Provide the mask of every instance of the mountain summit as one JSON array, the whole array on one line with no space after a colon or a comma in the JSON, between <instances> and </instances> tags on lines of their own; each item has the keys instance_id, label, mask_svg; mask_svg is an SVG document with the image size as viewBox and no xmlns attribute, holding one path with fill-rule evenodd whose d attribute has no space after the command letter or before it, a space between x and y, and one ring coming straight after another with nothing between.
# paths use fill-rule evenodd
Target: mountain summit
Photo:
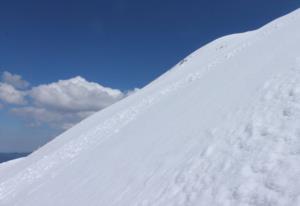
<instances>
[{"instance_id":1,"label":"mountain summit","mask_svg":"<svg viewBox=\"0 0 300 206\"><path fill-rule=\"evenodd\" d=\"M141 90L83 121L29 156L20 160L0 165L0 206L7 206L197 206L236 206L273 206L300 205L300 11L296 11L276 20L257 30L223 37L201 48L183 60L166 73Z\"/></svg>"}]
</instances>

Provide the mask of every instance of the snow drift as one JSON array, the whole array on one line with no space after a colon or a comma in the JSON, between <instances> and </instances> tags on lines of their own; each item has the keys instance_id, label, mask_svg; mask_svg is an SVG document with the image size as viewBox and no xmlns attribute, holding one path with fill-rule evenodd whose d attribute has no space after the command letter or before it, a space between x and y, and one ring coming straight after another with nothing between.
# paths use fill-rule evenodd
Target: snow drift
<instances>
[{"instance_id":1,"label":"snow drift","mask_svg":"<svg viewBox=\"0 0 300 206\"><path fill-rule=\"evenodd\" d=\"M224 206L241 205L290 205L300 205L300 9L296 11L269 24L255 31L223 37L201 48L186 58L168 72L138 92L83 121L28 157L0 169L0 206L83 206L159 206L220 205Z\"/></svg>"}]
</instances>

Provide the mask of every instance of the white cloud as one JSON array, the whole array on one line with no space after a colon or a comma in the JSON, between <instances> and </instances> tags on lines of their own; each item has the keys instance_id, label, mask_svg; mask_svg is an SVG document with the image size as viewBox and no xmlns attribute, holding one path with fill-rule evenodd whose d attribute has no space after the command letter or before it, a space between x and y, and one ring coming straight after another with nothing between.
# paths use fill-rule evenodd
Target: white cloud
<instances>
[{"instance_id":1,"label":"white cloud","mask_svg":"<svg viewBox=\"0 0 300 206\"><path fill-rule=\"evenodd\" d=\"M14 108L10 111L12 112L16 115L24 118L28 120L29 120L29 125L32 126L39 126L43 124L45 124L51 127L58 128L63 130L67 129L71 127L94 112L90 113L85 113L85 116L83 113L79 112L61 112L45 109L47 108L42 108L27 106L29 107Z\"/></svg>"},{"instance_id":2,"label":"white cloud","mask_svg":"<svg viewBox=\"0 0 300 206\"><path fill-rule=\"evenodd\" d=\"M4 71L2 74L1 78L2 82L3 82L12 86L17 89L25 89L30 85L27 81L23 80L21 76L20 75L9 73L11 72Z\"/></svg>"},{"instance_id":3,"label":"white cloud","mask_svg":"<svg viewBox=\"0 0 300 206\"><path fill-rule=\"evenodd\" d=\"M4 108L4 107L0 102L0 110Z\"/></svg>"},{"instance_id":4,"label":"white cloud","mask_svg":"<svg viewBox=\"0 0 300 206\"><path fill-rule=\"evenodd\" d=\"M138 91L138 89L131 91L123 92L117 89L106 87L94 82L90 82L79 76L70 79L57 81L53 83L40 85L32 88L28 88L30 84L19 75L9 73L6 70L2 75L0 83L0 109L4 107L1 103L8 104L23 105L11 109L12 113L25 119L32 126L46 125L64 130L69 128L83 119L98 111L103 109L120 100Z\"/></svg>"},{"instance_id":5,"label":"white cloud","mask_svg":"<svg viewBox=\"0 0 300 206\"><path fill-rule=\"evenodd\" d=\"M1 83L0 81L0 100L2 100L4 102L11 104L25 104L26 102L24 96L25 98L25 92L17 90L11 85L5 83Z\"/></svg>"},{"instance_id":6,"label":"white cloud","mask_svg":"<svg viewBox=\"0 0 300 206\"><path fill-rule=\"evenodd\" d=\"M29 93L29 95L32 99L34 103L37 107L41 107L48 108L52 110L57 110L65 112L68 111L72 111L76 112L81 111L93 111L100 110L110 105L123 98L124 94L119 90L104 87L97 83L87 81L81 77L77 77L67 80L61 80L57 82L46 85L41 85L33 88Z\"/></svg>"},{"instance_id":7,"label":"white cloud","mask_svg":"<svg viewBox=\"0 0 300 206\"><path fill-rule=\"evenodd\" d=\"M124 98L128 94L125 94L119 90L101 86L100 84L88 81L81 77L76 77L66 80L62 80L50 84L40 85L26 92L26 94L30 104L26 106L12 109L11 111L16 115L23 117L29 121L32 126L38 126L42 124L48 125L52 127L59 128L64 130L69 128L83 119L100 110Z\"/></svg>"},{"instance_id":8,"label":"white cloud","mask_svg":"<svg viewBox=\"0 0 300 206\"><path fill-rule=\"evenodd\" d=\"M134 90L130 90L126 92L126 96L129 96L139 91L141 89L137 88L132 89Z\"/></svg>"}]
</instances>

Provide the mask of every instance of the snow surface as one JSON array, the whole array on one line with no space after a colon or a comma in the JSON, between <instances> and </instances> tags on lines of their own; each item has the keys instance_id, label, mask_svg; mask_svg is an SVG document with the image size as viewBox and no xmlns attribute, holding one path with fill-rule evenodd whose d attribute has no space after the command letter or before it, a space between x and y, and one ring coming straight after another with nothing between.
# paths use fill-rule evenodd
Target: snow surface
<instances>
[{"instance_id":1,"label":"snow surface","mask_svg":"<svg viewBox=\"0 0 300 206\"><path fill-rule=\"evenodd\" d=\"M5 168L0 168L0 206L7 206L130 206L233 206L238 205L275 206L279 205L286 206L300 205L300 9L269 24L255 31L223 37L201 48L186 58L165 74L138 92L83 121L31 155Z\"/></svg>"}]
</instances>

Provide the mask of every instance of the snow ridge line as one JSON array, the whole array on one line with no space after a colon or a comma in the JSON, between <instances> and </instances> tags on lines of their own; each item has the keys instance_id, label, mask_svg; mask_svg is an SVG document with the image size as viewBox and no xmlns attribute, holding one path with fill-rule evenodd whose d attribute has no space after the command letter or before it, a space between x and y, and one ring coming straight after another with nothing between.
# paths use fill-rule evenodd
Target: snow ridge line
<instances>
[{"instance_id":1,"label":"snow ridge line","mask_svg":"<svg viewBox=\"0 0 300 206\"><path fill-rule=\"evenodd\" d=\"M278 23L276 26L272 26L262 37L254 39L255 41L244 43L223 56L217 58L204 67L203 71L191 73L184 78L172 84L161 91L157 92L153 95L144 99L136 105L133 106L115 115L111 118L105 121L97 127L86 134L82 135L63 146L54 153L44 157L40 160L19 173L15 176L5 181L0 184L0 200L3 200L9 196L12 198L17 194L16 187L21 182L25 182L29 184L45 175L49 171L57 166L60 162L64 161L68 163L82 152L88 148L90 148L100 144L108 138L121 130L125 126L131 122L140 114L152 105L158 102L162 98L168 94L186 86L190 83L195 81L201 79L203 75L225 61L232 58L246 48L270 34L276 29L280 28L283 24ZM179 66L185 65L183 64Z\"/></svg>"}]
</instances>

